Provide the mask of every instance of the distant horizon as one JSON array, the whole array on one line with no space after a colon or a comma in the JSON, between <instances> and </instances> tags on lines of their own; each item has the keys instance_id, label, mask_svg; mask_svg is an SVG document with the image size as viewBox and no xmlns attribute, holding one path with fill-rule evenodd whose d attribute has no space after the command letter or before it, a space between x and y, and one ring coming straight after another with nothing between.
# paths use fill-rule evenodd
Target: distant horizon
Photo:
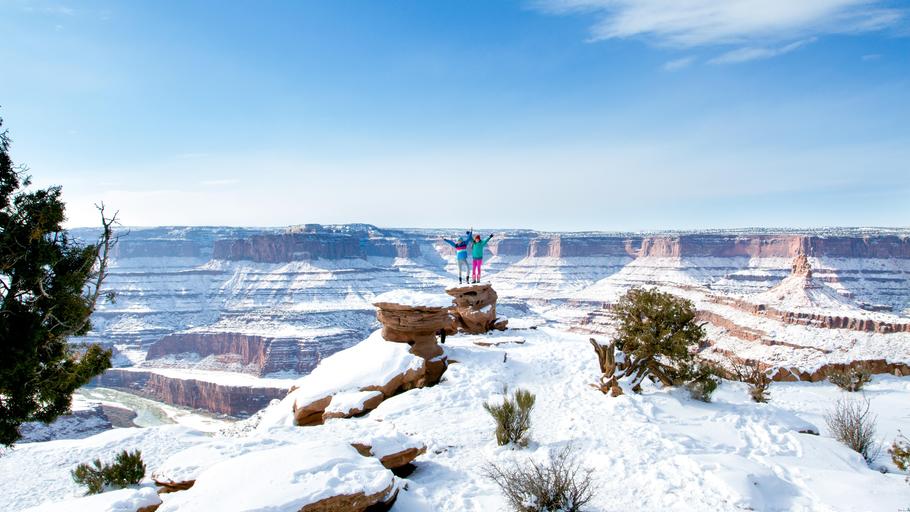
<instances>
[{"instance_id":1,"label":"distant horizon","mask_svg":"<svg viewBox=\"0 0 910 512\"><path fill-rule=\"evenodd\" d=\"M859 232L864 231L895 232L910 235L910 225L906 226L824 226L806 227L756 226L725 228L668 229L618 230L595 229L591 230L548 230L525 227L488 227L474 228L479 232L516 232L527 231L546 234L553 233L583 234L587 233L610 234L661 234L712 233L748 233L756 231L765 231L771 233L792 234L841 230ZM384 226L366 222L354 222L350 223L308 223L268 226L240 225L163 225L133 226L121 225L115 229L122 230L181 229L238 229L261 230L279 230L312 224L322 227L337 227L357 225L369 226L388 231L424 231L459 232L468 228L448 227L428 227ZM71 231L100 229L100 226L77 226L65 228Z\"/></svg>"},{"instance_id":2,"label":"distant horizon","mask_svg":"<svg viewBox=\"0 0 910 512\"><path fill-rule=\"evenodd\" d=\"M0 0L4 77L0 81L0 116L12 139L13 161L30 166L36 186L62 185L71 226L96 224L95 202L103 201L129 225L286 226L301 218L348 223L366 218L383 225L445 225L456 219L477 225L532 225L547 231L648 231L670 226L678 230L764 225L826 226L910 224L910 4L888 0L696 0L675 3L658 0L515 0L499 2L284 2L254 4L210 1Z\"/></svg>"}]
</instances>

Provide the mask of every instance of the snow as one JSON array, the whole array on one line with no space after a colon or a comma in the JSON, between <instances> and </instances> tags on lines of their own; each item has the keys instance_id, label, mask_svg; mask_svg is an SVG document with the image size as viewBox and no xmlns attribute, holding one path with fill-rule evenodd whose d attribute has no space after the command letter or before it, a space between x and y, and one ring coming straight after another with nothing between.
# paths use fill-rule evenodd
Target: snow
<instances>
[{"instance_id":1,"label":"snow","mask_svg":"<svg viewBox=\"0 0 910 512\"><path fill-rule=\"evenodd\" d=\"M347 443L310 442L247 453L214 465L201 473L191 489L168 496L158 512L206 510L235 511L295 511L305 506L336 495L351 495L361 492L368 496L381 492L393 486L394 476L375 458L362 456Z\"/></svg>"},{"instance_id":2,"label":"snow","mask_svg":"<svg viewBox=\"0 0 910 512\"><path fill-rule=\"evenodd\" d=\"M382 395L381 391L353 391L351 392L342 392L334 395L329 405L326 409L326 413L340 413L348 415L353 409L362 410L366 401Z\"/></svg>"},{"instance_id":3,"label":"snow","mask_svg":"<svg viewBox=\"0 0 910 512\"><path fill-rule=\"evenodd\" d=\"M107 462L122 450L141 450L143 459L150 471L161 464L170 454L203 441L205 437L199 432L185 427L164 426L152 428L124 428L107 431L85 439L52 441L19 445L0 456L0 480L3 484L3 490L0 494L0 510L12 512L35 505L83 495L86 488L77 485L71 480L70 471L81 463L88 463L97 458Z\"/></svg>"},{"instance_id":4,"label":"snow","mask_svg":"<svg viewBox=\"0 0 910 512\"><path fill-rule=\"evenodd\" d=\"M135 512L141 508L157 505L162 502L155 489L151 487L143 487L138 489L129 488L110 491L95 495L42 505L26 509L24 512Z\"/></svg>"},{"instance_id":5,"label":"snow","mask_svg":"<svg viewBox=\"0 0 910 512\"><path fill-rule=\"evenodd\" d=\"M452 297L441 292L437 294L429 293L417 290L404 289L400 289L383 293L374 297L372 303L385 303L398 304L403 306L437 308L447 308L453 305L453 301Z\"/></svg>"},{"instance_id":6,"label":"snow","mask_svg":"<svg viewBox=\"0 0 910 512\"><path fill-rule=\"evenodd\" d=\"M322 426L298 427L262 424L237 438L191 438L195 441L176 447L173 432L154 434L167 426L142 430L148 439L133 438L122 444L131 447L152 441L166 445L150 452L150 470L198 480L192 490L165 495L164 511L219 510L296 510L322 493L373 485L384 488L392 477L379 472L377 458L354 457L349 448L352 441L370 445L375 457L427 444L427 452L416 460L416 470L402 481L394 512L506 510L500 490L479 471L488 462L503 464L541 458L566 445L574 446L583 465L592 469L599 489L590 510L785 510L808 511L897 510L910 504L910 487L885 457L876 462L889 468L887 475L868 467L859 456L830 438L821 415L844 393L829 383L772 383L770 404L754 404L741 383L722 382L711 404L691 400L684 389L664 389L647 383L642 393L611 398L589 387L598 377L597 362L585 336L545 327L522 332L526 343L478 348L476 336L450 336L445 347L448 356L460 362L449 366L443 381L434 387L412 390L388 399L364 418L331 420ZM67 484L71 465L94 456L108 457L118 447L112 440L98 441L116 430L86 440L25 445L0 458L0 476L10 491L0 496L0 510L73 495L73 491L46 496L43 489ZM495 445L492 422L482 406L521 386L538 395L532 418L531 442L526 450L512 450ZM910 379L877 375L866 388L879 422L879 438L887 444L910 419ZM314 374L331 381L351 379L370 364L345 370L331 356ZM407 345L386 342L374 335L350 351L372 352L371 343L406 349ZM37 462L40 447L58 445L44 467ZM287 401L270 406L265 415L291 409ZM25 471L48 478L13 478ZM66 462L75 447L82 451ZM510 336L495 333L489 341ZM800 432L819 431L819 436Z\"/></svg>"},{"instance_id":7,"label":"snow","mask_svg":"<svg viewBox=\"0 0 910 512\"><path fill-rule=\"evenodd\" d=\"M336 353L323 360L310 374L294 382L295 389L283 400L280 407L271 408L262 420L262 425L273 425L290 424L292 420L292 404L303 406L325 397L345 392L357 392L368 386L382 386L397 376L405 373L410 370L419 370L424 364L423 359L410 353L408 344L388 342L382 338L381 331L376 331L365 340L354 346Z\"/></svg>"},{"instance_id":8,"label":"snow","mask_svg":"<svg viewBox=\"0 0 910 512\"><path fill-rule=\"evenodd\" d=\"M628 394L612 399L589 387L598 377L597 361L585 337L545 328L526 332L526 344L492 348L476 347L470 340L456 335L447 339L448 356L461 362L450 366L444 381L435 387L416 390L385 400L369 417L393 422L403 431L415 431L428 445L394 510L483 511L507 508L497 488L477 471L487 462L506 463L544 455L569 443L576 448L584 465L593 468L599 490L590 510L896 510L910 503L910 488L899 474L883 474L867 467L859 456L827 436L816 414L805 418L800 410L831 406L830 397L821 400L787 384L773 383L771 404L752 404L743 385L724 382L712 404L692 400L684 390L646 386L642 395ZM526 450L510 450L495 446L492 421L483 411L482 402L499 400L505 391L521 387L537 394L530 445ZM892 385L879 389L881 425L903 423L910 417L910 389ZM776 405L777 389L794 398ZM822 436L803 434L800 430L822 429ZM882 440L893 439L893 431L882 429ZM836 394L831 384L814 385ZM439 421L443 417L458 421Z\"/></svg>"}]
</instances>

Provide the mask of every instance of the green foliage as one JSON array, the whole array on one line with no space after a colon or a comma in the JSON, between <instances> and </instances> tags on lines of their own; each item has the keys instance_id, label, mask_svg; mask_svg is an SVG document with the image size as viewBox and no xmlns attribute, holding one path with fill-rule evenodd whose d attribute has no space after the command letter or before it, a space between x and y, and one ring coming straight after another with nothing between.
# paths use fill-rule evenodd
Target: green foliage
<instances>
[{"instance_id":1,"label":"green foliage","mask_svg":"<svg viewBox=\"0 0 910 512\"><path fill-rule=\"evenodd\" d=\"M87 495L96 494L103 492L105 483L103 474L104 470L104 465L100 459L95 459L91 465L83 463L78 465L71 473L73 479L77 484L87 486Z\"/></svg>"},{"instance_id":2,"label":"green foliage","mask_svg":"<svg viewBox=\"0 0 910 512\"><path fill-rule=\"evenodd\" d=\"M141 457L141 452L138 450L131 452L124 450L116 455L115 460L112 464L101 463L100 459L95 459L91 465L83 463L78 465L71 473L74 481L78 484L87 486L87 495L100 493L107 489L122 488L138 484L145 477L146 467Z\"/></svg>"},{"instance_id":3,"label":"green foliage","mask_svg":"<svg viewBox=\"0 0 910 512\"><path fill-rule=\"evenodd\" d=\"M719 378L714 370L708 366L704 365L695 367L694 372L691 376L691 380L686 385L692 398L705 402L710 402L713 392L717 389L719 382Z\"/></svg>"},{"instance_id":4,"label":"green foliage","mask_svg":"<svg viewBox=\"0 0 910 512\"><path fill-rule=\"evenodd\" d=\"M674 385L693 373L693 351L705 341L705 329L695 320L696 312L692 301L653 289L632 288L624 295L613 308L612 313L617 323L615 342L616 348L622 351L625 357L622 367L622 377L632 377L633 391L639 391L641 381L646 377L656 378L666 385Z\"/></svg>"},{"instance_id":5,"label":"green foliage","mask_svg":"<svg viewBox=\"0 0 910 512\"><path fill-rule=\"evenodd\" d=\"M104 235L98 245L84 245L72 240L62 226L65 216L60 187L37 190L20 190L30 183L23 167L14 166L9 154L10 141L5 131L0 136L0 433L0 444L9 446L20 438L19 425L29 421L52 422L57 416L68 412L73 391L110 366L110 353L97 346L75 347L68 343L69 337L84 335L90 328L89 319L100 293L107 257L112 242L110 226L115 219L104 219Z\"/></svg>"},{"instance_id":6,"label":"green foliage","mask_svg":"<svg viewBox=\"0 0 910 512\"><path fill-rule=\"evenodd\" d=\"M893 442L891 447L888 451L891 456L894 463L900 470L905 471L910 470L910 439L905 435L900 432L898 438ZM910 477L908 477L906 481L910 482Z\"/></svg>"},{"instance_id":7,"label":"green foliage","mask_svg":"<svg viewBox=\"0 0 910 512\"><path fill-rule=\"evenodd\" d=\"M522 447L527 445L528 439L528 433L531 427L530 414L536 399L535 395L526 390L517 389L510 400L507 396L501 404L484 403L483 407L491 416L496 424L495 433L498 445L503 446L510 443Z\"/></svg>"},{"instance_id":8,"label":"green foliage","mask_svg":"<svg viewBox=\"0 0 910 512\"><path fill-rule=\"evenodd\" d=\"M488 464L484 469L484 474L499 486L513 510L520 512L580 512L593 498L596 490L592 476L594 470L582 468L576 458L571 446L567 446L551 456L547 463L541 463L530 460L527 464L508 467L502 467L495 464Z\"/></svg>"},{"instance_id":9,"label":"green foliage","mask_svg":"<svg viewBox=\"0 0 910 512\"><path fill-rule=\"evenodd\" d=\"M841 370L832 370L828 372L828 380L845 391L852 392L856 392L861 390L865 384L871 380L871 373L866 366L862 364L848 367Z\"/></svg>"}]
</instances>

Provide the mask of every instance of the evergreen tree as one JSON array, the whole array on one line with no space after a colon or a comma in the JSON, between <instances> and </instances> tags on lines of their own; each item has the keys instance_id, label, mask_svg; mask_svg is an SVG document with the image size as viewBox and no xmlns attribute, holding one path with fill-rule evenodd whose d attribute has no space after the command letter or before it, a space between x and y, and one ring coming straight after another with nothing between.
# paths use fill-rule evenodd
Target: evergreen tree
<instances>
[{"instance_id":1,"label":"evergreen tree","mask_svg":"<svg viewBox=\"0 0 910 512\"><path fill-rule=\"evenodd\" d=\"M620 377L632 377L633 390L638 391L642 380L648 376L653 376L666 385L672 385L697 378L700 370L694 363L690 349L704 343L705 333L703 328L695 319L696 311L691 301L654 289L633 288L624 295L613 308L612 313L617 322L615 347L624 354Z\"/></svg>"},{"instance_id":2,"label":"evergreen tree","mask_svg":"<svg viewBox=\"0 0 910 512\"><path fill-rule=\"evenodd\" d=\"M103 233L96 245L86 245L73 240L62 227L66 215L60 187L37 190L22 190L31 184L26 168L14 165L9 153L10 140L4 130L0 135L0 444L9 446L20 438L19 427L23 422L34 421L50 422L69 410L73 392L110 366L111 352L96 345L75 345L68 342L69 338L86 334L91 328L89 318L102 294L101 286L106 274L108 254L115 240L111 232L117 215L107 219L101 206Z\"/></svg>"}]
</instances>

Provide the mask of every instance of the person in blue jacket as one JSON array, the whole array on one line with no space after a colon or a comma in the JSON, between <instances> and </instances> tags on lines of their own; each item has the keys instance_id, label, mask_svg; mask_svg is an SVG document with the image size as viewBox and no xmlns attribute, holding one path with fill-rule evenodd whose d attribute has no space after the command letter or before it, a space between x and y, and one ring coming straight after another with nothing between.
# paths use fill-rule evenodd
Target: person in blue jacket
<instances>
[{"instance_id":1,"label":"person in blue jacket","mask_svg":"<svg viewBox=\"0 0 910 512\"><path fill-rule=\"evenodd\" d=\"M462 271L464 271L466 282L469 278L468 269L468 240L470 240L472 235L472 230L468 230L465 237L458 237L457 240L453 241L443 237L442 240L453 247L456 252L456 260L459 273L459 283L462 284Z\"/></svg>"}]
</instances>

